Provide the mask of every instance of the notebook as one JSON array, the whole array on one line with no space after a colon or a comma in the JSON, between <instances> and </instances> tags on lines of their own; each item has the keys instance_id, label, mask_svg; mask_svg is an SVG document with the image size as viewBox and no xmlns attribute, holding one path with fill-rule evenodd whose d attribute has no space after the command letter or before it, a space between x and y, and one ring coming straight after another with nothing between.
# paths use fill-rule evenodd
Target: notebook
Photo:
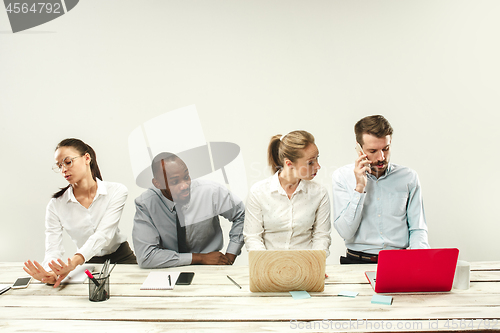
<instances>
[{"instance_id":1,"label":"notebook","mask_svg":"<svg viewBox=\"0 0 500 333\"><path fill-rule=\"evenodd\" d=\"M324 290L325 276L326 254L324 250L267 250L262 251L249 251L249 279L250 291L255 292L274 292L297 291L319 292Z\"/></svg>"},{"instance_id":2,"label":"notebook","mask_svg":"<svg viewBox=\"0 0 500 333\"><path fill-rule=\"evenodd\" d=\"M445 248L443 249L421 249L399 250L381 250L379 254L376 272L372 270L364 273L376 293L407 292L437 292L450 291L452 287L459 250L455 248Z\"/></svg>"},{"instance_id":3,"label":"notebook","mask_svg":"<svg viewBox=\"0 0 500 333\"><path fill-rule=\"evenodd\" d=\"M140 289L143 290L171 290L173 289L178 278L181 272L151 271L148 276L142 285ZM170 275L170 281L168 280Z\"/></svg>"},{"instance_id":4,"label":"notebook","mask_svg":"<svg viewBox=\"0 0 500 333\"><path fill-rule=\"evenodd\" d=\"M85 270L89 270L91 272L96 268L92 265L87 264L83 264L78 266L65 277L61 282L61 284L73 284L84 283L88 278L88 277L85 272Z\"/></svg>"}]
</instances>

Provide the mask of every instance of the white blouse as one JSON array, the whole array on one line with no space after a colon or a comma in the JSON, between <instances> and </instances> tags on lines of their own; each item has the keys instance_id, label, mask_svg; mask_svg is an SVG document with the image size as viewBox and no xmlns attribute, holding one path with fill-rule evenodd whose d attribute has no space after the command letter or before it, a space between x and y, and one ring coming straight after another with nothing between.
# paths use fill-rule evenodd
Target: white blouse
<instances>
[{"instance_id":1,"label":"white blouse","mask_svg":"<svg viewBox=\"0 0 500 333\"><path fill-rule=\"evenodd\" d=\"M244 227L244 237L247 250L310 249L316 249L325 250L328 257L331 240L330 206L328 192L320 185L314 182L302 179L290 199L280 184L277 172L272 176L253 185L247 200Z\"/></svg>"},{"instance_id":2,"label":"white blouse","mask_svg":"<svg viewBox=\"0 0 500 333\"><path fill-rule=\"evenodd\" d=\"M45 255L43 266L48 269L48 262L61 258L65 263L67 258L63 258L64 250L62 234L65 229L77 247L77 253L82 254L86 262L94 256L102 256L115 252L122 243L126 241L126 236L120 234L118 225L128 193L127 188L121 184L97 180L97 193L88 209L82 206L76 199L71 187L60 197L56 199L52 198L47 206L45 224L46 228Z\"/></svg>"}]
</instances>

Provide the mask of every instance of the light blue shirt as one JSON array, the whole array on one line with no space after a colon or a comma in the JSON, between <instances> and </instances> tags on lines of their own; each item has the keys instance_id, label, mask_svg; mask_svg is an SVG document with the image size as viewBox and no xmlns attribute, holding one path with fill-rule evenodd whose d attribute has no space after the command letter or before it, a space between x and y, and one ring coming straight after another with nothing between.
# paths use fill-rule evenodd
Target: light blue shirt
<instances>
[{"instance_id":1,"label":"light blue shirt","mask_svg":"<svg viewBox=\"0 0 500 333\"><path fill-rule=\"evenodd\" d=\"M204 180L192 180L191 185L191 197L189 203L181 207L168 199L155 187L150 188L135 200L136 211L132 236L135 252L139 266L143 268L161 268L188 265L192 263L192 253L207 253L221 250L223 246L223 236L219 218L219 214L234 223L229 233L229 244L226 252L232 254L239 255L243 244L243 227L245 215L245 209L242 201L230 192L222 185L215 182ZM177 210L182 210L183 218L179 219L180 223L186 226L186 244L190 253L178 253L176 218Z\"/></svg>"},{"instance_id":2,"label":"light blue shirt","mask_svg":"<svg viewBox=\"0 0 500 333\"><path fill-rule=\"evenodd\" d=\"M374 254L384 249L429 248L427 230L420 184L417 173L409 168L390 163L386 171L379 179L368 173L367 185L364 193L355 192L356 182L354 172L354 164L347 165L336 170L333 175L333 193L334 227L345 241L346 247L351 250Z\"/></svg>"}]
</instances>

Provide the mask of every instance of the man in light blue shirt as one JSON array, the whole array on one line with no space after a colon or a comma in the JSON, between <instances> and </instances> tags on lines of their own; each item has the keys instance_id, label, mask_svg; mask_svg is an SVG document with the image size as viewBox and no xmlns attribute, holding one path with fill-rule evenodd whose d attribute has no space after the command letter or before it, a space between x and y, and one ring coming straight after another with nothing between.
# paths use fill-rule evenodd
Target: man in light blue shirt
<instances>
[{"instance_id":1,"label":"man in light blue shirt","mask_svg":"<svg viewBox=\"0 0 500 333\"><path fill-rule=\"evenodd\" d=\"M424 212L420 183L416 172L406 167L390 163L391 145L393 129L387 120L382 115L367 116L356 123L355 128L356 140L362 148L354 164L347 165L336 170L333 175L333 191L334 225L340 236L344 238L347 249L345 257L340 257L341 264L376 263L379 251L384 249L429 248L426 222Z\"/></svg>"},{"instance_id":2,"label":"man in light blue shirt","mask_svg":"<svg viewBox=\"0 0 500 333\"><path fill-rule=\"evenodd\" d=\"M141 268L160 268L195 264L218 265L231 265L243 246L243 226L245 214L245 209L242 201L218 183L204 180L191 180L187 166L179 157L170 153L160 153L153 159L152 166L154 187L150 188L135 200L136 208L133 231L133 241L138 263ZM223 235L219 220L219 214L234 224L229 233L229 243L225 254L219 252L223 246Z\"/></svg>"}]
</instances>

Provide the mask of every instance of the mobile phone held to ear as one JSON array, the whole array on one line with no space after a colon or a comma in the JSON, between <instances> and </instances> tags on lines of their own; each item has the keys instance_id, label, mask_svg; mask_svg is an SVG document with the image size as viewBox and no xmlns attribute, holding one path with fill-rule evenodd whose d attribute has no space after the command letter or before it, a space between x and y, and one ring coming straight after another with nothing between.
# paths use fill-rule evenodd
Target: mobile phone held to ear
<instances>
[{"instance_id":1,"label":"mobile phone held to ear","mask_svg":"<svg viewBox=\"0 0 500 333\"><path fill-rule=\"evenodd\" d=\"M32 278L31 276L27 277L22 277L18 278L12 286L11 288L14 289L18 289L27 288Z\"/></svg>"},{"instance_id":2,"label":"mobile phone held to ear","mask_svg":"<svg viewBox=\"0 0 500 333\"><path fill-rule=\"evenodd\" d=\"M193 272L181 272L176 282L176 285L190 285L193 279L195 273Z\"/></svg>"},{"instance_id":3,"label":"mobile phone held to ear","mask_svg":"<svg viewBox=\"0 0 500 333\"><path fill-rule=\"evenodd\" d=\"M360 152L362 155L366 155L365 154L361 146L358 142L356 142L356 146L355 147L356 151L359 155ZM371 167L371 165L369 164L366 166ZM367 158L363 159L366 160L367 160Z\"/></svg>"},{"instance_id":4,"label":"mobile phone held to ear","mask_svg":"<svg viewBox=\"0 0 500 333\"><path fill-rule=\"evenodd\" d=\"M355 149L358 154L360 153L364 155L364 151L363 151L361 146L357 141L356 144Z\"/></svg>"}]
</instances>

